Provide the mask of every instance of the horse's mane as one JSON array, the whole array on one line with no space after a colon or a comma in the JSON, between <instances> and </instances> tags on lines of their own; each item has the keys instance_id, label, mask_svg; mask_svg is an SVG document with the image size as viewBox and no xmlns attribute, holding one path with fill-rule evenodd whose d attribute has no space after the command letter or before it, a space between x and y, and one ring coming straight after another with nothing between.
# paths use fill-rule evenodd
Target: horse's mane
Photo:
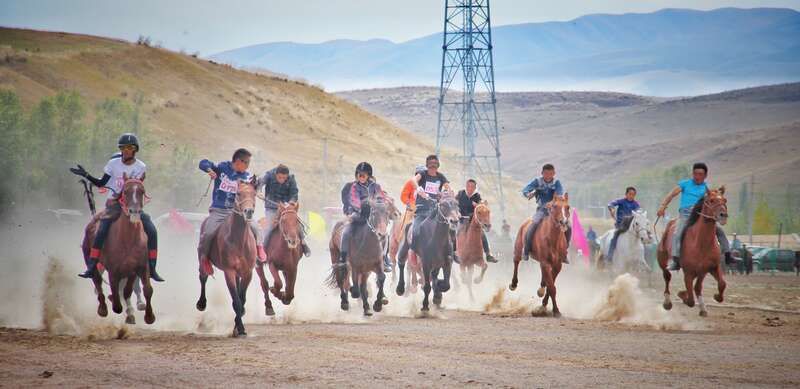
<instances>
[{"instance_id":1,"label":"horse's mane","mask_svg":"<svg viewBox=\"0 0 800 389\"><path fill-rule=\"evenodd\" d=\"M691 213L686 225L685 231L691 226L695 224L700 218L702 209L706 196L701 197L693 207Z\"/></svg>"}]
</instances>

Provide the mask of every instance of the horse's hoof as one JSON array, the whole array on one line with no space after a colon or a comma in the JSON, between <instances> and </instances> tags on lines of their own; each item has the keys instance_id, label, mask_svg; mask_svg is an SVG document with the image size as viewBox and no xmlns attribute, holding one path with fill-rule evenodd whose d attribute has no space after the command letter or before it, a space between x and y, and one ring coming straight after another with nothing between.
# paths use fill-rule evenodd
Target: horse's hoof
<instances>
[{"instance_id":1,"label":"horse's hoof","mask_svg":"<svg viewBox=\"0 0 800 389\"><path fill-rule=\"evenodd\" d=\"M271 307L266 307L265 310L265 315L268 316L275 316L275 312L273 308Z\"/></svg>"},{"instance_id":2,"label":"horse's hoof","mask_svg":"<svg viewBox=\"0 0 800 389\"><path fill-rule=\"evenodd\" d=\"M441 306L442 300L442 296L434 296L432 300L433 303L438 306Z\"/></svg>"},{"instance_id":3,"label":"horse's hoof","mask_svg":"<svg viewBox=\"0 0 800 389\"><path fill-rule=\"evenodd\" d=\"M481 278L477 278L473 280L475 284L479 284L481 283L483 279Z\"/></svg>"},{"instance_id":4,"label":"horse's hoof","mask_svg":"<svg viewBox=\"0 0 800 389\"><path fill-rule=\"evenodd\" d=\"M389 303L389 302L388 298L384 297L381 300L382 305L388 305Z\"/></svg>"},{"instance_id":5,"label":"horse's hoof","mask_svg":"<svg viewBox=\"0 0 800 389\"><path fill-rule=\"evenodd\" d=\"M723 296L720 294L715 294L714 296L714 300L718 302L718 303L722 303L723 301Z\"/></svg>"},{"instance_id":6,"label":"horse's hoof","mask_svg":"<svg viewBox=\"0 0 800 389\"><path fill-rule=\"evenodd\" d=\"M699 311L699 316L702 317L707 317L708 315L707 311L703 310Z\"/></svg>"},{"instance_id":7,"label":"horse's hoof","mask_svg":"<svg viewBox=\"0 0 800 389\"><path fill-rule=\"evenodd\" d=\"M398 284L396 288L396 294L399 296L403 296L405 293L405 286L402 284Z\"/></svg>"},{"instance_id":8,"label":"horse's hoof","mask_svg":"<svg viewBox=\"0 0 800 389\"><path fill-rule=\"evenodd\" d=\"M670 301L665 301L662 305L665 310L671 310L673 306L672 302Z\"/></svg>"},{"instance_id":9,"label":"horse's hoof","mask_svg":"<svg viewBox=\"0 0 800 389\"><path fill-rule=\"evenodd\" d=\"M425 307L425 306L421 308L421 311L424 312L428 312L430 311L429 307Z\"/></svg>"},{"instance_id":10,"label":"horse's hoof","mask_svg":"<svg viewBox=\"0 0 800 389\"><path fill-rule=\"evenodd\" d=\"M113 312L117 314L121 314L123 310L121 303L118 307L116 304L112 304L112 308Z\"/></svg>"},{"instance_id":11,"label":"horse's hoof","mask_svg":"<svg viewBox=\"0 0 800 389\"><path fill-rule=\"evenodd\" d=\"M553 313L553 317L556 318L560 318L562 316L560 312L561 311L558 311L554 310Z\"/></svg>"},{"instance_id":12,"label":"horse's hoof","mask_svg":"<svg viewBox=\"0 0 800 389\"><path fill-rule=\"evenodd\" d=\"M359 299L360 297L360 291L355 286L351 286L350 291L351 297L354 299Z\"/></svg>"},{"instance_id":13,"label":"horse's hoof","mask_svg":"<svg viewBox=\"0 0 800 389\"><path fill-rule=\"evenodd\" d=\"M127 315L125 322L127 324L133 325L136 324L136 321L134 316L132 315L128 316Z\"/></svg>"},{"instance_id":14,"label":"horse's hoof","mask_svg":"<svg viewBox=\"0 0 800 389\"><path fill-rule=\"evenodd\" d=\"M349 302L345 301L342 301L340 305L341 309L344 311L348 311L349 309Z\"/></svg>"},{"instance_id":15,"label":"horse's hoof","mask_svg":"<svg viewBox=\"0 0 800 389\"><path fill-rule=\"evenodd\" d=\"M544 297L545 293L545 287L541 287L537 290L537 294L540 298Z\"/></svg>"},{"instance_id":16,"label":"horse's hoof","mask_svg":"<svg viewBox=\"0 0 800 389\"><path fill-rule=\"evenodd\" d=\"M373 304L373 310L376 312L381 312L382 310L382 302L379 300Z\"/></svg>"},{"instance_id":17,"label":"horse's hoof","mask_svg":"<svg viewBox=\"0 0 800 389\"><path fill-rule=\"evenodd\" d=\"M105 305L100 305L98 308L97 312L100 317L107 317L108 313L107 308Z\"/></svg>"},{"instance_id":18,"label":"horse's hoof","mask_svg":"<svg viewBox=\"0 0 800 389\"><path fill-rule=\"evenodd\" d=\"M197 304L196 302L196 307L198 311L204 311L206 308L206 300L198 300Z\"/></svg>"},{"instance_id":19,"label":"horse's hoof","mask_svg":"<svg viewBox=\"0 0 800 389\"><path fill-rule=\"evenodd\" d=\"M147 313L146 312L144 319L145 317L145 323L149 325L154 323L155 321L155 315L151 312Z\"/></svg>"},{"instance_id":20,"label":"horse's hoof","mask_svg":"<svg viewBox=\"0 0 800 389\"><path fill-rule=\"evenodd\" d=\"M450 290L450 285L448 281L449 280L437 280L436 283L436 287L439 292L446 292Z\"/></svg>"},{"instance_id":21,"label":"horse's hoof","mask_svg":"<svg viewBox=\"0 0 800 389\"><path fill-rule=\"evenodd\" d=\"M373 316L373 313L368 310L365 310L364 312L364 316L366 317L370 317Z\"/></svg>"},{"instance_id":22,"label":"horse's hoof","mask_svg":"<svg viewBox=\"0 0 800 389\"><path fill-rule=\"evenodd\" d=\"M146 308L146 304L143 302L138 302L137 305L137 310L142 311L144 311Z\"/></svg>"},{"instance_id":23,"label":"horse's hoof","mask_svg":"<svg viewBox=\"0 0 800 389\"><path fill-rule=\"evenodd\" d=\"M286 306L290 305L291 301L291 299L282 299L281 301L283 305L288 305Z\"/></svg>"},{"instance_id":24,"label":"horse's hoof","mask_svg":"<svg viewBox=\"0 0 800 389\"><path fill-rule=\"evenodd\" d=\"M508 286L509 290L514 291L516 290L517 286L516 284L511 284Z\"/></svg>"},{"instance_id":25,"label":"horse's hoof","mask_svg":"<svg viewBox=\"0 0 800 389\"><path fill-rule=\"evenodd\" d=\"M695 306L695 302L692 300L690 301L686 301L685 304L689 307L691 308Z\"/></svg>"}]
</instances>

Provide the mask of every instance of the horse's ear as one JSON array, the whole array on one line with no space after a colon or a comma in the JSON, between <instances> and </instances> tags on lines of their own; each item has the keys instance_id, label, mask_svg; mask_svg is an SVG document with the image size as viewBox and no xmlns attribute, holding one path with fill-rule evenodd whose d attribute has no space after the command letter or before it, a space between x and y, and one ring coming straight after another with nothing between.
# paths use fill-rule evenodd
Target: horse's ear
<instances>
[{"instance_id":1,"label":"horse's ear","mask_svg":"<svg viewBox=\"0 0 800 389\"><path fill-rule=\"evenodd\" d=\"M483 200L482 203L483 205L488 206L488 202L487 200Z\"/></svg>"},{"instance_id":2,"label":"horse's ear","mask_svg":"<svg viewBox=\"0 0 800 389\"><path fill-rule=\"evenodd\" d=\"M724 195L726 190L726 188L723 184L722 186L720 186L718 190L720 194L720 195Z\"/></svg>"}]
</instances>

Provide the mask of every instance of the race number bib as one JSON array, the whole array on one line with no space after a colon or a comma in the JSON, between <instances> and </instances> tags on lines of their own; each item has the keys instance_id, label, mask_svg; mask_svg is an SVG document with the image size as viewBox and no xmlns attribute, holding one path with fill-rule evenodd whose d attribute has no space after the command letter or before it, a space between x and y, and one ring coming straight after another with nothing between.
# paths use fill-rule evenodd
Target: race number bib
<instances>
[{"instance_id":1,"label":"race number bib","mask_svg":"<svg viewBox=\"0 0 800 389\"><path fill-rule=\"evenodd\" d=\"M435 194L433 195L439 194L440 181L429 181L425 183L424 191L429 194Z\"/></svg>"},{"instance_id":2,"label":"race number bib","mask_svg":"<svg viewBox=\"0 0 800 389\"><path fill-rule=\"evenodd\" d=\"M223 175L221 178L221 182L219 187L219 191L220 190L227 193L234 193L234 194L238 192L238 182L235 180L230 180L227 176Z\"/></svg>"}]
</instances>

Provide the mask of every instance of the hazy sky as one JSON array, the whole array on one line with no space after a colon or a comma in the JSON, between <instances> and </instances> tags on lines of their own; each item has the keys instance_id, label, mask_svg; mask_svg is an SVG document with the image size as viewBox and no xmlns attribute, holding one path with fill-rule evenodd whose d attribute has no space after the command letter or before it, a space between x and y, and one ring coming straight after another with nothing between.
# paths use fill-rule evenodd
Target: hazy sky
<instances>
[{"instance_id":1,"label":"hazy sky","mask_svg":"<svg viewBox=\"0 0 800 389\"><path fill-rule=\"evenodd\" d=\"M134 40L140 35L150 36L154 42L160 41L165 47L208 55L225 50L253 44L277 41L316 42L342 38L355 39L385 38L395 41L403 41L442 30L443 0L230 0L226 1L170 0L0 0L0 25L92 34ZM664 8L712 9L722 7L782 7L800 9L800 0L776 0L764 1L742 0L556 0L492 0L492 24L497 25L570 19L592 13L649 12Z\"/></svg>"}]
</instances>

